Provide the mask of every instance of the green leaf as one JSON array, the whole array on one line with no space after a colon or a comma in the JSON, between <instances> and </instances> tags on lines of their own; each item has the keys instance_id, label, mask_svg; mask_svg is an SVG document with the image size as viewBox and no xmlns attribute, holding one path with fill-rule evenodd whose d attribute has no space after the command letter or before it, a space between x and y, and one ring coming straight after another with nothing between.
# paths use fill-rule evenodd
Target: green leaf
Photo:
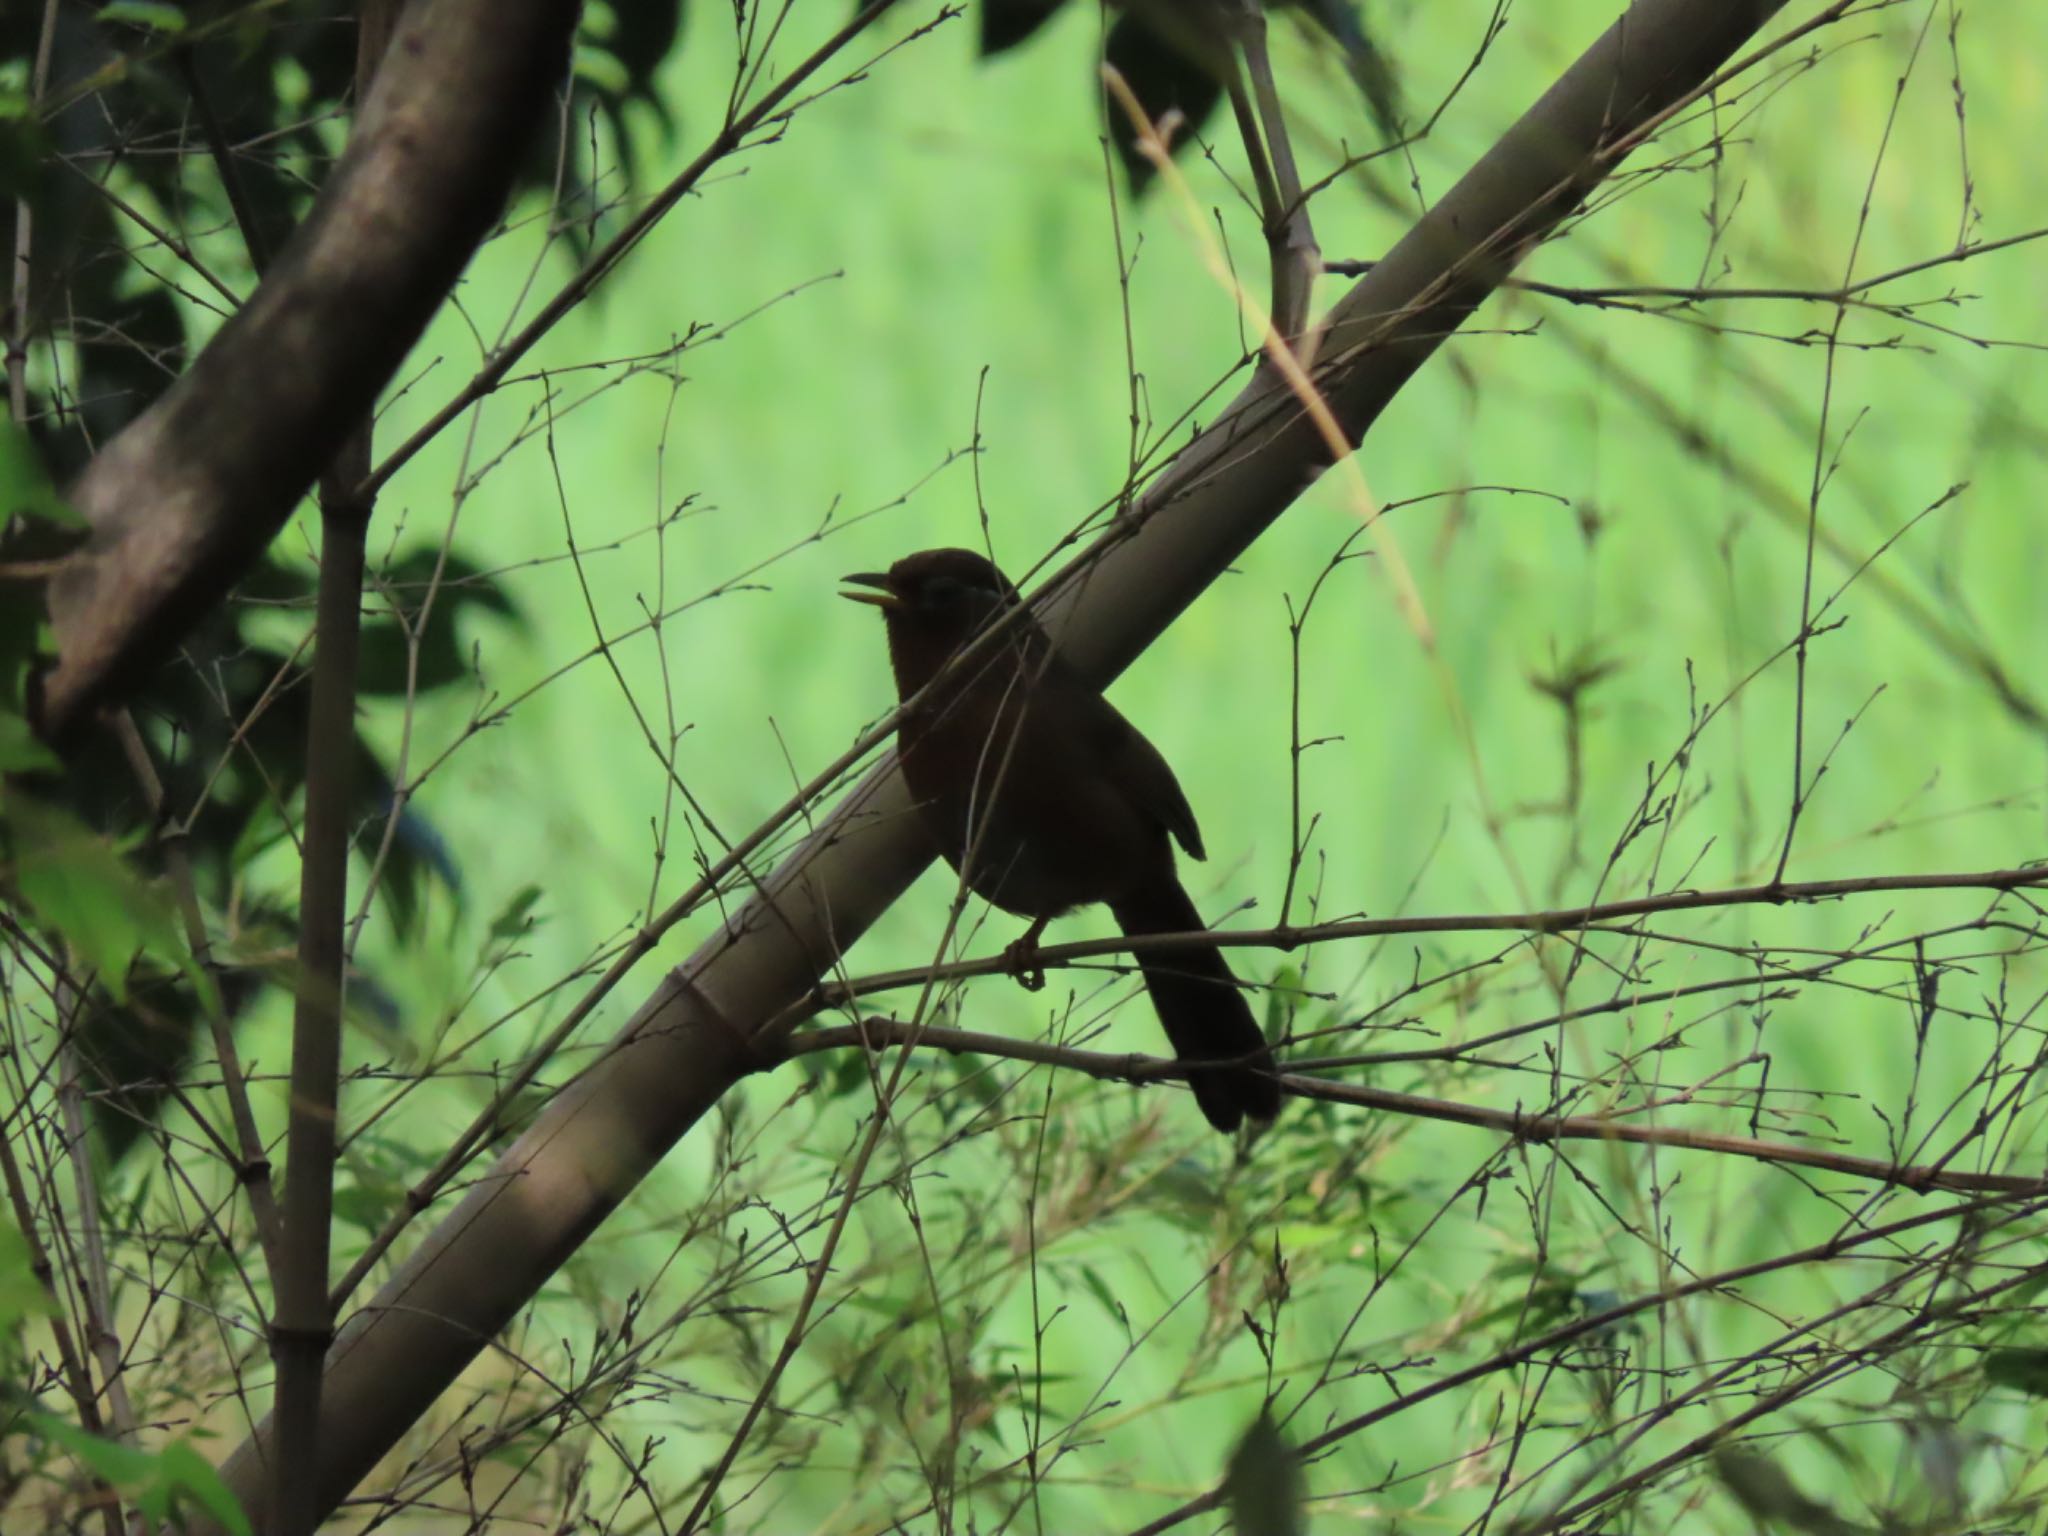
<instances>
[{"instance_id":1,"label":"green leaf","mask_svg":"<svg viewBox=\"0 0 2048 1536\"><path fill-rule=\"evenodd\" d=\"M1721 1445L1712 1451L1712 1464L1725 1489L1744 1510L1757 1520L1782 1523L1811 1536L1850 1536L1859 1529L1824 1504L1805 1495L1776 1461L1739 1446Z\"/></svg>"},{"instance_id":2,"label":"green leaf","mask_svg":"<svg viewBox=\"0 0 2048 1536\"><path fill-rule=\"evenodd\" d=\"M1569 1280L1546 1279L1510 1296L1500 1304L1484 1311L1471 1320L1470 1327L1476 1332L1510 1324L1514 1326L1514 1339L1521 1341L1544 1332L1576 1312L1578 1291Z\"/></svg>"},{"instance_id":3,"label":"green leaf","mask_svg":"<svg viewBox=\"0 0 2048 1536\"><path fill-rule=\"evenodd\" d=\"M97 1436L52 1415L32 1411L27 1417L37 1432L70 1452L94 1477L123 1489L134 1490L154 1480L157 1459L140 1450Z\"/></svg>"},{"instance_id":4,"label":"green leaf","mask_svg":"<svg viewBox=\"0 0 2048 1536\"><path fill-rule=\"evenodd\" d=\"M175 1503L187 1498L208 1512L232 1536L253 1536L252 1524L214 1467L188 1440L180 1439L169 1444L161 1454L161 1475Z\"/></svg>"},{"instance_id":5,"label":"green leaf","mask_svg":"<svg viewBox=\"0 0 2048 1536\"><path fill-rule=\"evenodd\" d=\"M1301 1536L1306 1529L1304 1516L1305 1486L1299 1459L1267 1412L1263 1409L1234 1450L1223 1484L1236 1536Z\"/></svg>"},{"instance_id":6,"label":"green leaf","mask_svg":"<svg viewBox=\"0 0 2048 1536\"><path fill-rule=\"evenodd\" d=\"M2037 1347L1992 1349L1985 1354L1983 1366L1985 1377L1993 1384L2013 1389L2034 1397L2048 1397L2048 1349Z\"/></svg>"},{"instance_id":7,"label":"green leaf","mask_svg":"<svg viewBox=\"0 0 2048 1536\"><path fill-rule=\"evenodd\" d=\"M136 955L146 949L190 970L170 904L124 862L112 844L65 811L15 792L6 798L6 821L13 847L15 883L23 899L53 931L60 934L118 1002L126 999L126 976Z\"/></svg>"},{"instance_id":8,"label":"green leaf","mask_svg":"<svg viewBox=\"0 0 2048 1536\"><path fill-rule=\"evenodd\" d=\"M1223 1198L1214 1169L1207 1162L1191 1156L1181 1156L1169 1164L1153 1182L1153 1193L1160 1205L1169 1205L1183 1214L1195 1214L1202 1221L1222 1203Z\"/></svg>"},{"instance_id":9,"label":"green leaf","mask_svg":"<svg viewBox=\"0 0 2048 1536\"><path fill-rule=\"evenodd\" d=\"M616 96L625 94L630 86L630 77L623 64L615 55L596 47L578 45L573 51L573 65L575 77L603 93Z\"/></svg>"},{"instance_id":10,"label":"green leaf","mask_svg":"<svg viewBox=\"0 0 2048 1536\"><path fill-rule=\"evenodd\" d=\"M990 1060L977 1052L949 1053L944 1059L944 1068L964 1094L983 1109L993 1108L1001 1099L1005 1082Z\"/></svg>"},{"instance_id":11,"label":"green leaf","mask_svg":"<svg viewBox=\"0 0 2048 1536\"><path fill-rule=\"evenodd\" d=\"M540 898L541 890L537 884L528 884L515 891L491 922L489 930L491 938L510 941L524 935L535 925L530 913Z\"/></svg>"},{"instance_id":12,"label":"green leaf","mask_svg":"<svg viewBox=\"0 0 2048 1536\"><path fill-rule=\"evenodd\" d=\"M55 770L61 767L59 759L36 737L23 717L0 700L0 773L8 774L34 770Z\"/></svg>"},{"instance_id":13,"label":"green leaf","mask_svg":"<svg viewBox=\"0 0 2048 1536\"><path fill-rule=\"evenodd\" d=\"M48 1312L52 1308L48 1294L33 1274L28 1242L11 1220L0 1220L0 1339L13 1344L18 1323L27 1318Z\"/></svg>"},{"instance_id":14,"label":"green leaf","mask_svg":"<svg viewBox=\"0 0 2048 1536\"><path fill-rule=\"evenodd\" d=\"M372 1236L379 1231L393 1209L393 1202L387 1193L359 1183L345 1185L335 1190L332 1196L332 1215L335 1220L359 1228Z\"/></svg>"},{"instance_id":15,"label":"green leaf","mask_svg":"<svg viewBox=\"0 0 2048 1536\"><path fill-rule=\"evenodd\" d=\"M1300 1005L1303 977L1299 965L1286 961L1275 972L1265 996L1263 1032L1268 1043L1276 1043L1286 1034Z\"/></svg>"},{"instance_id":16,"label":"green leaf","mask_svg":"<svg viewBox=\"0 0 2048 1536\"><path fill-rule=\"evenodd\" d=\"M1081 1264L1076 1272L1083 1286L1108 1313L1122 1323L1127 1339L1130 1335L1129 1317L1123 1305L1104 1278L1091 1264Z\"/></svg>"},{"instance_id":17,"label":"green leaf","mask_svg":"<svg viewBox=\"0 0 2048 1536\"><path fill-rule=\"evenodd\" d=\"M168 1524L187 1501L201 1506L234 1536L251 1536L252 1525L211 1464L186 1440L173 1441L155 1455L90 1433L51 1415L35 1411L27 1416L35 1430L72 1453L86 1469L133 1500L138 1511L153 1525Z\"/></svg>"},{"instance_id":18,"label":"green leaf","mask_svg":"<svg viewBox=\"0 0 2048 1536\"><path fill-rule=\"evenodd\" d=\"M113 0L98 10L98 19L102 22L120 22L150 31L173 35L182 34L186 28L186 18L180 6L166 3L155 3L151 0Z\"/></svg>"},{"instance_id":19,"label":"green leaf","mask_svg":"<svg viewBox=\"0 0 2048 1536\"><path fill-rule=\"evenodd\" d=\"M0 420L0 527L17 515L34 516L63 526L83 529L87 524L55 490L37 450L25 429L11 420Z\"/></svg>"},{"instance_id":20,"label":"green leaf","mask_svg":"<svg viewBox=\"0 0 2048 1536\"><path fill-rule=\"evenodd\" d=\"M1318 1252L1341 1253L1345 1245L1358 1237L1356 1230L1343 1224L1331 1222L1285 1221L1273 1228L1273 1235L1286 1250L1304 1249Z\"/></svg>"},{"instance_id":21,"label":"green leaf","mask_svg":"<svg viewBox=\"0 0 2048 1536\"><path fill-rule=\"evenodd\" d=\"M10 200L32 200L46 180L45 168L50 162L49 141L25 94L0 88L0 196Z\"/></svg>"}]
</instances>

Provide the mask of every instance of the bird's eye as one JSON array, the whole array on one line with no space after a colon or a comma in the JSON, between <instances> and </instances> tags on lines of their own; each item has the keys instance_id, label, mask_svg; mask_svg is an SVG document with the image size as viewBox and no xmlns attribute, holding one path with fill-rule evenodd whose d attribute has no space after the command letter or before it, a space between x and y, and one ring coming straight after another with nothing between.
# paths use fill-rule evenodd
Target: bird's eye
<instances>
[{"instance_id":1,"label":"bird's eye","mask_svg":"<svg viewBox=\"0 0 2048 1536\"><path fill-rule=\"evenodd\" d=\"M949 576L934 576L924 584L923 595L926 602L933 606L948 607L957 603L964 594L965 588L958 580Z\"/></svg>"}]
</instances>

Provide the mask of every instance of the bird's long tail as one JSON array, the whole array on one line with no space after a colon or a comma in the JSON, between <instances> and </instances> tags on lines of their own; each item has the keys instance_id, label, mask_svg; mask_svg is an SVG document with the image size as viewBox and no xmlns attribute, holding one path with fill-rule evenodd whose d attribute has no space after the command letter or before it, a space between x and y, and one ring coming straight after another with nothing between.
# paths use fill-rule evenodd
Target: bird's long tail
<instances>
[{"instance_id":1,"label":"bird's long tail","mask_svg":"<svg viewBox=\"0 0 2048 1536\"><path fill-rule=\"evenodd\" d=\"M1231 1133L1245 1117L1262 1122L1275 1118L1280 1106L1280 1089L1273 1076L1274 1060L1248 1004L1220 950L1212 946L1159 952L1140 960L1142 972L1162 1026L1177 1056L1184 1061L1223 1060L1234 1064L1192 1071L1188 1079L1201 1110L1218 1130ZM1176 879L1170 875L1110 904L1114 918L1127 937L1200 930L1205 926L1189 895Z\"/></svg>"}]
</instances>

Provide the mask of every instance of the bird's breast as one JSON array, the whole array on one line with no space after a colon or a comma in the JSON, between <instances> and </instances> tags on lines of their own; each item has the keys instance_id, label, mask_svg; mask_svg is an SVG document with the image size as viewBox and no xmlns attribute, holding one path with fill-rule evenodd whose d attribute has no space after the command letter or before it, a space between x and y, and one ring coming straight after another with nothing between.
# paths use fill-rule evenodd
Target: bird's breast
<instances>
[{"instance_id":1,"label":"bird's breast","mask_svg":"<svg viewBox=\"0 0 2048 1536\"><path fill-rule=\"evenodd\" d=\"M1087 732L1063 728L1056 700L1015 691L1001 701L957 699L903 723L900 759L908 786L944 857L976 893L1007 911L1032 918L1053 916L1093 903L1112 900L1172 863L1165 829L1134 805L1125 789L1090 750Z\"/></svg>"}]
</instances>

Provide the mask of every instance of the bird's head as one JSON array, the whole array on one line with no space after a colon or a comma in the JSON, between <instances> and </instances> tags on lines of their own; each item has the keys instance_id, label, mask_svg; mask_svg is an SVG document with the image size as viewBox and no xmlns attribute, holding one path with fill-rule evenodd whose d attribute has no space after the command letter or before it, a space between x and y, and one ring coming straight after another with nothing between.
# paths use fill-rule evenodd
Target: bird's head
<instances>
[{"instance_id":1,"label":"bird's head","mask_svg":"<svg viewBox=\"0 0 2048 1536\"><path fill-rule=\"evenodd\" d=\"M863 590L842 592L845 598L882 608L892 630L898 627L949 634L963 640L1019 597L1016 589L992 562L968 549L943 548L919 552L897 561L886 573L855 573L842 580Z\"/></svg>"},{"instance_id":2,"label":"bird's head","mask_svg":"<svg viewBox=\"0 0 2048 1536\"><path fill-rule=\"evenodd\" d=\"M901 692L906 696L929 679L956 652L1002 612L1021 601L1019 592L993 563L973 551L954 547L922 551L897 561L884 573L855 573L842 579L857 590L841 592L844 597L881 608L888 627L891 655ZM1036 633L1035 626L1026 625L1019 638Z\"/></svg>"}]
</instances>

